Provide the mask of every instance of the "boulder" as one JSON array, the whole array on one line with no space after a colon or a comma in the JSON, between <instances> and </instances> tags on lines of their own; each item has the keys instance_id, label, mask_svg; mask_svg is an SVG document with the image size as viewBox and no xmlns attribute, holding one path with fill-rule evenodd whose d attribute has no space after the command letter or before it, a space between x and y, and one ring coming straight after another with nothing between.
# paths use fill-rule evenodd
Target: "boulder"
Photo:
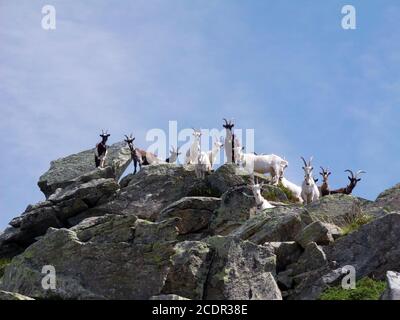
<instances>
[{"instance_id":1,"label":"boulder","mask_svg":"<svg viewBox=\"0 0 400 320\"><path fill-rule=\"evenodd\" d=\"M117 194L113 200L92 210L91 215L100 215L108 213L123 214L133 214L140 218L154 221L158 219L161 211L168 206L184 197L191 196L210 196L206 189L205 191L201 180L197 179L193 168L189 166L179 166L175 164L161 164L157 165L151 165L143 167L137 174L133 175L127 186L121 189L121 191Z\"/></svg>"},{"instance_id":2,"label":"boulder","mask_svg":"<svg viewBox=\"0 0 400 320\"><path fill-rule=\"evenodd\" d=\"M248 220L241 226L232 232L231 235L238 237L241 239L251 241L257 244L263 244L266 242L279 242L294 241L303 228L309 223L312 222L307 214L302 207L275 207L277 208L269 209L256 215Z\"/></svg>"},{"instance_id":3,"label":"boulder","mask_svg":"<svg viewBox=\"0 0 400 320\"><path fill-rule=\"evenodd\" d=\"M383 294L381 298L381 300L400 300L400 273L392 271L387 271L386 276L387 288Z\"/></svg>"},{"instance_id":4,"label":"boulder","mask_svg":"<svg viewBox=\"0 0 400 320\"><path fill-rule=\"evenodd\" d=\"M197 233L208 228L209 225L214 212L220 206L221 199L212 197L185 197L171 204L161 211L157 220L158 221L174 217L180 218L178 225L178 230L180 234L185 235L191 233Z\"/></svg>"},{"instance_id":5,"label":"boulder","mask_svg":"<svg viewBox=\"0 0 400 320\"><path fill-rule=\"evenodd\" d=\"M361 213L361 203L359 199L353 196L349 195L340 194L331 195L322 197L319 201L314 202L306 206L306 208L310 215L314 220L318 220L324 222L333 224L342 227L348 224L353 221L355 217L359 216Z\"/></svg>"},{"instance_id":6,"label":"boulder","mask_svg":"<svg viewBox=\"0 0 400 320\"><path fill-rule=\"evenodd\" d=\"M276 257L276 269L278 273L286 269L290 265L298 261L299 258L302 254L304 250L294 241L289 241L285 242L268 242L263 245L272 249Z\"/></svg>"},{"instance_id":7,"label":"boulder","mask_svg":"<svg viewBox=\"0 0 400 320\"><path fill-rule=\"evenodd\" d=\"M305 248L304 253L300 257L297 262L287 268L292 269L292 275L298 275L310 271L318 269L327 265L328 261L326 255L321 246L319 246L314 242L310 242Z\"/></svg>"},{"instance_id":8,"label":"boulder","mask_svg":"<svg viewBox=\"0 0 400 320\"><path fill-rule=\"evenodd\" d=\"M95 170L94 157L94 149L85 151L56 160L51 162L49 170L40 177L38 185L42 192L48 197L52 194L59 188L64 188L71 184L73 184L75 179L86 174L95 175L94 179L105 178L110 178L110 170L112 177L118 180L122 175L131 162L131 156L129 148L126 147L124 142L120 142L110 146L106 164L110 169L106 170L99 169Z\"/></svg>"},{"instance_id":9,"label":"boulder","mask_svg":"<svg viewBox=\"0 0 400 320\"><path fill-rule=\"evenodd\" d=\"M227 235L231 232L239 227L256 214L256 203L252 191L249 186L244 185L244 186L233 187L223 194L221 200L221 205L216 212L211 223L210 228L215 235Z\"/></svg>"},{"instance_id":10,"label":"boulder","mask_svg":"<svg viewBox=\"0 0 400 320\"><path fill-rule=\"evenodd\" d=\"M68 186L64 189L60 189L47 200L36 205L28 207L26 212L11 221L10 224L12 228L7 229L7 232L0 236L0 247L13 245L24 248L33 243L38 236L43 236L49 227L61 228L64 227L70 227L69 219L74 216L79 214L95 206L107 201L108 198L112 197L119 187L114 179L97 179L78 185L72 185Z\"/></svg>"},{"instance_id":11,"label":"boulder","mask_svg":"<svg viewBox=\"0 0 400 320\"><path fill-rule=\"evenodd\" d=\"M239 169L237 165L231 164L225 164L220 166L217 170L207 177L207 181L211 187L211 188L215 190L222 195L231 188L238 186L247 185L250 183L250 175L244 171Z\"/></svg>"},{"instance_id":12,"label":"boulder","mask_svg":"<svg viewBox=\"0 0 400 320\"><path fill-rule=\"evenodd\" d=\"M351 265L356 268L357 278L362 278L366 276L374 277L380 279L384 278L387 270L400 270L400 213L391 213L362 226L357 230L348 235L337 240L331 245L324 248L329 261L334 261L340 266Z\"/></svg>"},{"instance_id":13,"label":"boulder","mask_svg":"<svg viewBox=\"0 0 400 320\"><path fill-rule=\"evenodd\" d=\"M157 222L142 220L132 215L105 215L86 219L71 229L59 229L49 228L46 234L28 248L20 255L15 257L6 268L0 289L6 291L15 292L39 299L149 299L156 296L172 294L194 299L280 299L281 295L274 279L275 269L275 255L268 248L235 238L225 237L213 237L204 242L198 241L178 241L177 225L180 218L173 218ZM57 280L55 290L43 290L41 283L43 278L42 267L49 264L55 268Z\"/></svg>"},{"instance_id":14,"label":"boulder","mask_svg":"<svg viewBox=\"0 0 400 320\"><path fill-rule=\"evenodd\" d=\"M174 253L175 239L177 235L175 219L158 223L153 223L135 218L131 216L109 216L99 218L89 224L86 220L81 226L76 226L74 230L62 229L50 229L44 237L26 249L24 253L14 258L10 265L6 268L1 289L14 292L41 299L147 299L160 293L168 273L170 265L170 258ZM53 265L56 271L57 285L55 290L44 290L41 285L42 277L41 270L44 265Z\"/></svg>"},{"instance_id":15,"label":"boulder","mask_svg":"<svg viewBox=\"0 0 400 320\"><path fill-rule=\"evenodd\" d=\"M314 242L320 245L327 245L334 242L334 240L338 238L342 233L341 229L333 224L324 223L320 221L316 221L306 226L296 238L296 242L304 248L306 248L309 243Z\"/></svg>"},{"instance_id":16,"label":"boulder","mask_svg":"<svg viewBox=\"0 0 400 320\"><path fill-rule=\"evenodd\" d=\"M19 233L19 229L11 226L7 228L2 232L0 232L0 259L8 259L13 257L23 252L25 248L25 247L22 246L14 242L12 242L12 239Z\"/></svg>"},{"instance_id":17,"label":"boulder","mask_svg":"<svg viewBox=\"0 0 400 320\"><path fill-rule=\"evenodd\" d=\"M192 299L198 300L202 299L205 291L207 278L212 260L212 250L205 242L191 241L185 241L179 243L174 247L175 253L171 258L172 264L165 283L162 293L167 294L172 294L172 293Z\"/></svg>"},{"instance_id":18,"label":"boulder","mask_svg":"<svg viewBox=\"0 0 400 320\"><path fill-rule=\"evenodd\" d=\"M289 299L317 299L322 292L329 286L338 282L343 276L342 268L346 266L354 266L357 279L368 277L384 280L387 270L400 270L400 213L391 213L362 226L357 230L346 236L340 238L328 246L320 247L326 258L326 264L324 258L314 259L306 256L302 256L296 266L287 266L293 269L290 275L293 281L294 289L289 292ZM313 250L314 253L318 251Z\"/></svg>"},{"instance_id":19,"label":"boulder","mask_svg":"<svg viewBox=\"0 0 400 320\"><path fill-rule=\"evenodd\" d=\"M214 250L211 267L209 273L205 293L203 299L210 300L281 300L282 296L274 278L276 265L276 261L275 256L268 247L260 246L248 241L241 241L237 238L216 236L208 239L207 242Z\"/></svg>"}]
</instances>

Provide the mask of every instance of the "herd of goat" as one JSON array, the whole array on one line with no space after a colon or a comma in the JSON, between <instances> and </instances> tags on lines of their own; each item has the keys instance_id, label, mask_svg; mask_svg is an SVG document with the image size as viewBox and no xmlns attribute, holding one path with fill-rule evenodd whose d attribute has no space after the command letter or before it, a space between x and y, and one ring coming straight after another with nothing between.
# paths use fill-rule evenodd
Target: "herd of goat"
<instances>
[{"instance_id":1,"label":"herd of goat","mask_svg":"<svg viewBox=\"0 0 400 320\"><path fill-rule=\"evenodd\" d=\"M224 148L226 157L228 163L233 163L248 170L252 173L266 174L270 174L272 185L276 185L281 184L291 192L298 202L308 204L318 200L321 197L332 194L351 194L357 184L361 179L358 177L365 171L359 170L355 174L350 170L346 170L350 175L348 176L349 182L347 186L336 190L331 190L328 182L331 172L327 169L321 168L322 184L317 186L318 179L314 179L313 175L312 156L308 162L302 157L304 174L304 179L301 186L295 184L284 177L285 170L288 166L288 161L274 154L267 155L252 153L245 153L233 130L234 126L233 122L223 119L225 123L222 125L226 130L226 135L224 143L216 139L211 150L206 152L201 150L201 131L193 128L193 139L191 144L185 155L185 165L194 165L195 171L197 178L204 179L207 173L211 172L214 164L221 149ZM179 149L172 147L169 158L163 161L154 154L150 152L137 148L134 144L134 135L126 136L125 141L130 150L134 166L134 175L137 171L137 166L154 165L164 163L172 163L176 162L180 154ZM104 168L108 150L107 141L110 136L108 132L103 131L101 135L102 141L96 145L95 152L95 161L96 167ZM263 183L256 183L253 174L251 176L251 187L257 205L257 209L262 210L275 207L271 203L262 196Z\"/></svg>"}]
</instances>

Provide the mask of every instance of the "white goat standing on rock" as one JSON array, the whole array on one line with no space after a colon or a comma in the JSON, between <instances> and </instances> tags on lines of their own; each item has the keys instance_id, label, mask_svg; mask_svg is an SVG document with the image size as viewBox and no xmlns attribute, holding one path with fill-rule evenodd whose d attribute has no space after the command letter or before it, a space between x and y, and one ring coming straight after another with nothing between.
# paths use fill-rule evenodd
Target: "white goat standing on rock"
<instances>
[{"instance_id":1,"label":"white goat standing on rock","mask_svg":"<svg viewBox=\"0 0 400 320\"><path fill-rule=\"evenodd\" d=\"M212 168L215 163L217 156L219 152L224 146L224 144L216 139L213 146L212 150L207 152L209 159L209 160L211 167Z\"/></svg>"},{"instance_id":2,"label":"white goat standing on rock","mask_svg":"<svg viewBox=\"0 0 400 320\"><path fill-rule=\"evenodd\" d=\"M303 169L305 174L304 180L302 184L302 187L301 196L306 205L307 204L314 202L318 200L320 196L320 193L317 185L316 184L316 180L314 180L313 175L313 168L311 164L312 160L312 156L310 159L308 163L307 163L303 157L300 158L304 161L304 165Z\"/></svg>"},{"instance_id":3,"label":"white goat standing on rock","mask_svg":"<svg viewBox=\"0 0 400 320\"><path fill-rule=\"evenodd\" d=\"M199 150L199 155L197 160L195 164L195 171L196 177L200 179L204 179L205 177L206 172L210 173L212 168L210 163L208 154L205 152L201 152L201 150Z\"/></svg>"},{"instance_id":4,"label":"white goat standing on rock","mask_svg":"<svg viewBox=\"0 0 400 320\"><path fill-rule=\"evenodd\" d=\"M273 154L269 155L257 155L253 153L243 153L241 148L235 148L235 152L239 155L239 161L244 167L252 172L256 172L262 174L270 173L273 185L277 185L279 182L279 178L281 174L286 168L289 162L278 156Z\"/></svg>"},{"instance_id":5,"label":"white goat standing on rock","mask_svg":"<svg viewBox=\"0 0 400 320\"><path fill-rule=\"evenodd\" d=\"M194 139L189 149L187 150L186 154L185 163L186 165L193 164L197 163L198 161L200 150L200 142L201 136L202 134L200 130L192 129L194 130L193 135Z\"/></svg>"}]
</instances>

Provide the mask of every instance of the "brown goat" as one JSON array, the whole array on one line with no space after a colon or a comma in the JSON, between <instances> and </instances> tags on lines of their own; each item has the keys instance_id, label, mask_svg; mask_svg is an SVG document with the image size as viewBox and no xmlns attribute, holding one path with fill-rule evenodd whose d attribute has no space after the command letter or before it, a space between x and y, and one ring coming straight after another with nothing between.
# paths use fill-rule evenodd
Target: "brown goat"
<instances>
[{"instance_id":1,"label":"brown goat","mask_svg":"<svg viewBox=\"0 0 400 320\"><path fill-rule=\"evenodd\" d=\"M331 174L331 172L327 169L322 168L324 167L320 167L322 171L320 174L322 177L323 181L321 187L320 185L320 190L321 196L323 196L330 195L331 193L328 181L328 179Z\"/></svg>"},{"instance_id":2,"label":"brown goat","mask_svg":"<svg viewBox=\"0 0 400 320\"><path fill-rule=\"evenodd\" d=\"M133 143L135 139L131 133L130 137L129 138L126 134L125 137L125 141L130 149L131 153L131 155L134 165L134 174L136 174L137 170L137 164L139 164L140 169L141 169L143 165L147 165L156 164L161 162L157 157L157 156L152 153L146 151L135 147Z\"/></svg>"},{"instance_id":3,"label":"brown goat","mask_svg":"<svg viewBox=\"0 0 400 320\"><path fill-rule=\"evenodd\" d=\"M331 194L345 194L350 195L357 184L361 179L360 180L359 175L367 172L360 170L356 172L355 176L351 170L345 170L345 172L348 172L352 175L347 177L350 181L348 185L346 187L331 191Z\"/></svg>"}]
</instances>

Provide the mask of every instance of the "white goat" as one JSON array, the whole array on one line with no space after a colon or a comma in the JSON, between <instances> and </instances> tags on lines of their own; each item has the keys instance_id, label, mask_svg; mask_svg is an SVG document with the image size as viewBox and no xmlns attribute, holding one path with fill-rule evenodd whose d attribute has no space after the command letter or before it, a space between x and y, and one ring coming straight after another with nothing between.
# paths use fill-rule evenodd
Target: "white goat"
<instances>
[{"instance_id":1,"label":"white goat","mask_svg":"<svg viewBox=\"0 0 400 320\"><path fill-rule=\"evenodd\" d=\"M264 183L258 184L254 183L254 177L253 177L251 186L250 186L253 192L254 197L256 202L257 207L257 211L258 213L263 211L266 209L275 208L273 207L276 207L269 203L269 201L264 198L261 193Z\"/></svg>"},{"instance_id":2,"label":"white goat","mask_svg":"<svg viewBox=\"0 0 400 320\"><path fill-rule=\"evenodd\" d=\"M310 159L308 163L307 163L303 157L301 157L304 163L304 167L302 167L304 171L305 175L304 180L302 184L302 187L301 196L306 205L307 204L314 202L318 200L320 196L320 192L316 183L317 180L314 180L313 175L313 168L311 164L312 160L312 156Z\"/></svg>"},{"instance_id":3,"label":"white goat","mask_svg":"<svg viewBox=\"0 0 400 320\"><path fill-rule=\"evenodd\" d=\"M207 152L209 159L209 160L211 167L212 168L215 163L217 156L219 152L224 146L224 144L216 139L216 140L214 143L212 150Z\"/></svg>"},{"instance_id":4,"label":"white goat","mask_svg":"<svg viewBox=\"0 0 400 320\"><path fill-rule=\"evenodd\" d=\"M294 183L286 179L285 177L281 176L279 180L285 188L286 188L291 191L293 195L301 204L303 203L303 199L301 195L302 191L302 187L297 185Z\"/></svg>"},{"instance_id":5,"label":"white goat","mask_svg":"<svg viewBox=\"0 0 400 320\"><path fill-rule=\"evenodd\" d=\"M270 173L272 180L272 184L277 185L279 181L279 177L281 173L288 165L288 161L285 160L278 156L273 154L269 155L256 155L252 153L243 153L241 148L235 148L235 152L239 154L239 163L251 172L255 172L263 174Z\"/></svg>"},{"instance_id":6,"label":"white goat","mask_svg":"<svg viewBox=\"0 0 400 320\"><path fill-rule=\"evenodd\" d=\"M206 172L211 172L212 167L210 163L208 154L205 152L201 152L199 149L199 155L197 160L195 164L195 171L196 177L200 179L204 179L205 177Z\"/></svg>"},{"instance_id":7,"label":"white goat","mask_svg":"<svg viewBox=\"0 0 400 320\"><path fill-rule=\"evenodd\" d=\"M198 161L200 150L200 144L201 132L200 130L192 129L194 130L193 135L194 138L192 143L190 147L187 151L186 154L185 163L186 165L193 164L197 163Z\"/></svg>"}]
</instances>

